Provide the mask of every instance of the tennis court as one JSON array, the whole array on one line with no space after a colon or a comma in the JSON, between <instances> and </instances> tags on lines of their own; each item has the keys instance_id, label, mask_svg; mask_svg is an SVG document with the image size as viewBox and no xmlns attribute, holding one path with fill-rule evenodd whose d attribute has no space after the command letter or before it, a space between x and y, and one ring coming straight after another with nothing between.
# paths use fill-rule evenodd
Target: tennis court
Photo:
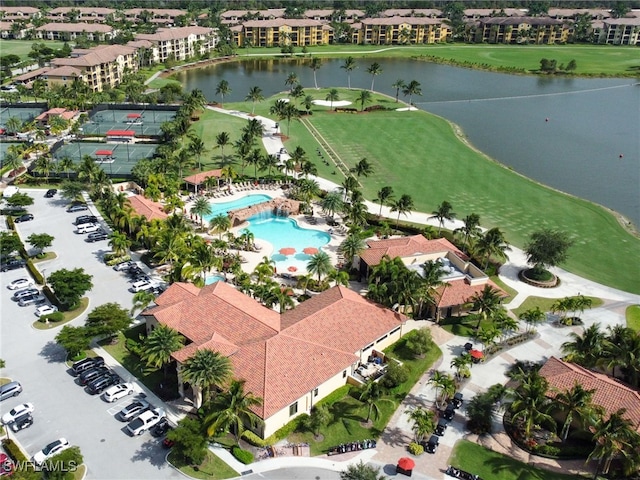
<instances>
[{"instance_id":1,"label":"tennis court","mask_svg":"<svg viewBox=\"0 0 640 480\"><path fill-rule=\"evenodd\" d=\"M94 160L107 174L116 176L123 175L129 175L132 169L137 163L141 159L153 157L158 144L111 144L99 142L78 142L63 145L55 150L52 154L54 161L58 161L63 158L68 157L77 165L85 155L91 156Z\"/></svg>"},{"instance_id":2,"label":"tennis court","mask_svg":"<svg viewBox=\"0 0 640 480\"><path fill-rule=\"evenodd\" d=\"M20 119L23 123L32 121L36 117L46 110L45 108L39 107L26 107L9 106L5 107L0 107L0 124L5 124L8 119L14 117Z\"/></svg>"},{"instance_id":3,"label":"tennis court","mask_svg":"<svg viewBox=\"0 0 640 480\"><path fill-rule=\"evenodd\" d=\"M156 136L161 134L160 126L165 122L171 121L175 118L176 110L127 109L123 110L119 109L109 109L91 112L89 119L82 127L84 135L103 135L110 130L134 130L137 136Z\"/></svg>"},{"instance_id":4,"label":"tennis court","mask_svg":"<svg viewBox=\"0 0 640 480\"><path fill-rule=\"evenodd\" d=\"M1 143L0 144L0 167L4 165L4 160L6 153L11 146L14 145L20 145L20 143L9 143L3 142Z\"/></svg>"}]
</instances>

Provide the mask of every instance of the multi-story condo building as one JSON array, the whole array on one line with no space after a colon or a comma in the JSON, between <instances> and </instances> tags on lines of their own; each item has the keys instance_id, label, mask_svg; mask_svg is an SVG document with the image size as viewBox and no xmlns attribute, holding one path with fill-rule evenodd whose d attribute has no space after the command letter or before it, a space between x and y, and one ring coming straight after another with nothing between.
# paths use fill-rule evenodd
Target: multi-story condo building
<instances>
[{"instance_id":1,"label":"multi-story condo building","mask_svg":"<svg viewBox=\"0 0 640 480\"><path fill-rule=\"evenodd\" d=\"M161 63L171 59L181 61L197 55L205 54L214 48L217 43L217 39L214 29L210 28L195 26L172 28L160 28L155 34L140 34L136 35L135 40L147 40L153 45L151 62L155 63Z\"/></svg>"},{"instance_id":2,"label":"multi-story condo building","mask_svg":"<svg viewBox=\"0 0 640 480\"><path fill-rule=\"evenodd\" d=\"M567 41L571 31L564 21L545 17L486 17L480 19L470 28L475 31L472 37L476 43L497 43L510 44L525 43L546 44L563 43Z\"/></svg>"},{"instance_id":3,"label":"multi-story condo building","mask_svg":"<svg viewBox=\"0 0 640 480\"><path fill-rule=\"evenodd\" d=\"M76 23L48 23L35 29L36 37L40 39L69 41L74 40L80 36L85 35L89 41L98 41L102 42L107 41L115 37L117 33L111 26L102 24Z\"/></svg>"},{"instance_id":4,"label":"multi-story condo building","mask_svg":"<svg viewBox=\"0 0 640 480\"><path fill-rule=\"evenodd\" d=\"M246 21L239 25L231 28L236 45L246 45L268 47L289 45L294 46L306 46L321 45L330 43L332 30L330 26L324 22L308 19L289 19L280 18L271 20L254 20Z\"/></svg>"},{"instance_id":5,"label":"multi-story condo building","mask_svg":"<svg viewBox=\"0 0 640 480\"><path fill-rule=\"evenodd\" d=\"M603 43L617 45L640 45L640 18L611 18L603 20L594 30L596 34L597 43Z\"/></svg>"},{"instance_id":6,"label":"multi-story condo building","mask_svg":"<svg viewBox=\"0 0 640 480\"><path fill-rule=\"evenodd\" d=\"M14 22L18 21L27 22L34 18L38 18L41 14L39 9L35 7L17 6L0 6L0 20L7 22Z\"/></svg>"},{"instance_id":7,"label":"multi-story condo building","mask_svg":"<svg viewBox=\"0 0 640 480\"><path fill-rule=\"evenodd\" d=\"M357 43L381 45L379 44L417 44L445 42L451 34L451 29L442 19L427 17L397 17L366 18L362 20L360 24L354 24L354 34L357 38Z\"/></svg>"},{"instance_id":8,"label":"multi-story condo building","mask_svg":"<svg viewBox=\"0 0 640 480\"><path fill-rule=\"evenodd\" d=\"M103 23L107 21L109 15L115 14L116 10L112 8L100 7L59 7L48 11L47 18L55 22L76 22L99 23Z\"/></svg>"}]
</instances>

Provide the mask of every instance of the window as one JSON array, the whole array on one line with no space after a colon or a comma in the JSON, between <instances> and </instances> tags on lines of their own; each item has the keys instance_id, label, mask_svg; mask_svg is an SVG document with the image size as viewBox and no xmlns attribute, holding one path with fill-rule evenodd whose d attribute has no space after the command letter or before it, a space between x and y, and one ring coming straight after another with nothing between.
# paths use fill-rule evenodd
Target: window
<instances>
[{"instance_id":1,"label":"window","mask_svg":"<svg viewBox=\"0 0 640 480\"><path fill-rule=\"evenodd\" d=\"M291 417L292 416L295 415L298 411L298 402L293 403L295 404L290 405L289 409L289 413Z\"/></svg>"},{"instance_id":2,"label":"window","mask_svg":"<svg viewBox=\"0 0 640 480\"><path fill-rule=\"evenodd\" d=\"M347 370L344 370L343 373L343 378L346 378L347 374Z\"/></svg>"},{"instance_id":3,"label":"window","mask_svg":"<svg viewBox=\"0 0 640 480\"><path fill-rule=\"evenodd\" d=\"M319 390L318 388L315 388L313 392L313 396L316 397L318 396Z\"/></svg>"}]
</instances>

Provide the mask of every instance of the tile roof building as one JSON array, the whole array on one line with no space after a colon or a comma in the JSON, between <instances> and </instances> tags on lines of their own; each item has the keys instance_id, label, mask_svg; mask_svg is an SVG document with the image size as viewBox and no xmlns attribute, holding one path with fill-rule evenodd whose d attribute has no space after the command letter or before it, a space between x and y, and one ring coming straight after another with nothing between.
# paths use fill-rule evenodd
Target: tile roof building
<instances>
[{"instance_id":1,"label":"tile roof building","mask_svg":"<svg viewBox=\"0 0 640 480\"><path fill-rule=\"evenodd\" d=\"M152 61L156 63L162 63L171 58L180 61L199 55L205 54L215 48L217 41L217 37L214 29L210 28L195 26L187 26L189 27L167 28L159 28L156 33L150 34L139 34L135 36L135 41L146 40L153 44L152 51Z\"/></svg>"},{"instance_id":2,"label":"tile roof building","mask_svg":"<svg viewBox=\"0 0 640 480\"><path fill-rule=\"evenodd\" d=\"M175 283L155 300L156 306L143 312L147 322L147 331L151 332L157 324L164 324L178 331L187 338L187 345L173 354L178 366L199 349L208 348L227 356L232 364L234 378L246 380L246 390L263 399L263 404L253 410L265 423L255 432L265 439L301 413L309 413L313 405L336 389L345 384L361 362L366 362L374 350L381 351L401 337L406 317L367 300L357 293L342 286L334 287L306 301L281 315L221 281L200 289L190 284ZM183 385L179 390L184 394Z\"/></svg>"},{"instance_id":3,"label":"tile roof building","mask_svg":"<svg viewBox=\"0 0 640 480\"><path fill-rule=\"evenodd\" d=\"M145 217L148 221L155 220L163 220L169 216L164 212L163 205L146 198L142 195L134 195L126 198L136 215Z\"/></svg>"},{"instance_id":4,"label":"tile roof building","mask_svg":"<svg viewBox=\"0 0 640 480\"><path fill-rule=\"evenodd\" d=\"M332 29L326 22L310 19L294 19L276 18L274 19L245 21L240 25L231 29L234 36L234 41L238 45L246 45L266 47L290 45L295 46L308 46L330 44Z\"/></svg>"},{"instance_id":5,"label":"tile roof building","mask_svg":"<svg viewBox=\"0 0 640 480\"><path fill-rule=\"evenodd\" d=\"M40 39L65 41L74 40L82 35L86 35L87 39L91 41L107 41L115 37L117 33L111 26L102 24L80 23L49 23L35 29L36 37Z\"/></svg>"},{"instance_id":6,"label":"tile roof building","mask_svg":"<svg viewBox=\"0 0 640 480\"><path fill-rule=\"evenodd\" d=\"M551 389L557 389L563 391L570 389L577 383L583 386L584 390L595 390L593 397L593 403L604 408L607 417L621 409L626 409L623 417L629 420L634 428L640 433L640 392L629 387L606 375L592 371L575 364L564 361L552 356L540 369L540 375L546 379ZM550 391L549 396L554 397L555 393Z\"/></svg>"},{"instance_id":7,"label":"tile roof building","mask_svg":"<svg viewBox=\"0 0 640 480\"><path fill-rule=\"evenodd\" d=\"M474 26L473 40L477 43L489 43L516 44L523 43L546 44L565 43L569 38L571 31L565 21L548 17L538 17L515 16L511 17L481 17Z\"/></svg>"}]
</instances>

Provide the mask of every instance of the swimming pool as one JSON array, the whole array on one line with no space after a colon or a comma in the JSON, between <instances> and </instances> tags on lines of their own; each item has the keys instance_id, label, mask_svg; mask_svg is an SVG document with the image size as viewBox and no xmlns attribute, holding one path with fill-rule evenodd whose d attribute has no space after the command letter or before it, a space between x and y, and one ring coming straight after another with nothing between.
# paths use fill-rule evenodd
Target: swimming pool
<instances>
[{"instance_id":1,"label":"swimming pool","mask_svg":"<svg viewBox=\"0 0 640 480\"><path fill-rule=\"evenodd\" d=\"M269 212L263 212L248 219L249 225L247 229L253 233L255 237L267 241L273 245L273 253L271 259L275 261L277 269L282 272L290 267L294 267L298 270L306 271L306 266L311 256L304 253L303 250L308 247L320 248L329 243L331 236L324 232L300 227L295 220L285 217L278 217ZM297 253L287 256L280 254L279 250L286 247L294 248Z\"/></svg>"},{"instance_id":2,"label":"swimming pool","mask_svg":"<svg viewBox=\"0 0 640 480\"><path fill-rule=\"evenodd\" d=\"M225 281L225 277L220 275L215 274L213 275L207 276L205 279L205 285L209 285L215 283L219 281Z\"/></svg>"},{"instance_id":3,"label":"swimming pool","mask_svg":"<svg viewBox=\"0 0 640 480\"><path fill-rule=\"evenodd\" d=\"M250 194L235 200L219 203L210 202L212 213L203 217L205 222L210 222L215 217L221 214L226 214L228 211L247 207L271 200L273 198L264 194Z\"/></svg>"}]
</instances>

